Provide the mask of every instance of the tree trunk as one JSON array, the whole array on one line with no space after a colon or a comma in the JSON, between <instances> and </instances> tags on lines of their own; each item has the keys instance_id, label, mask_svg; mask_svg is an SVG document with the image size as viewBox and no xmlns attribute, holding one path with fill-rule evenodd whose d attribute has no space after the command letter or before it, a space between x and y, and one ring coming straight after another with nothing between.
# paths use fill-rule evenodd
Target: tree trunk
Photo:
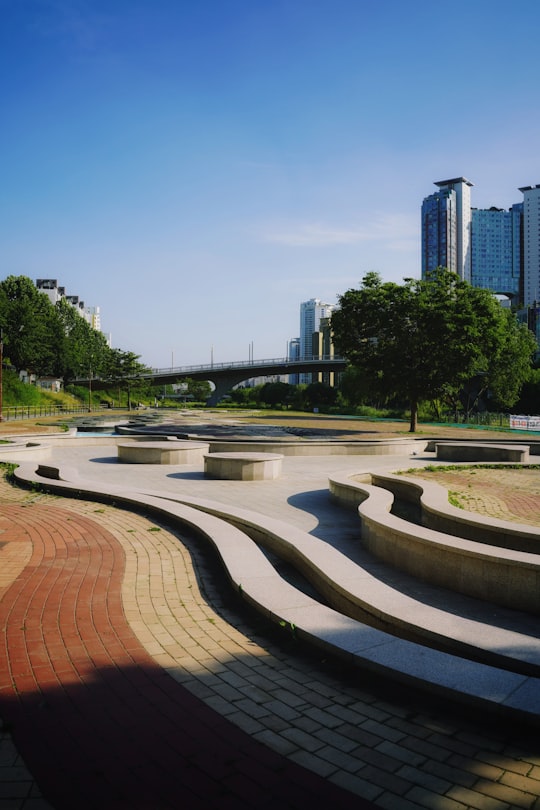
<instances>
[{"instance_id":1,"label":"tree trunk","mask_svg":"<svg viewBox=\"0 0 540 810\"><path fill-rule=\"evenodd\" d=\"M413 433L416 432L417 427L418 413L418 402L415 398L415 400L411 400L410 405L410 425L409 432Z\"/></svg>"}]
</instances>

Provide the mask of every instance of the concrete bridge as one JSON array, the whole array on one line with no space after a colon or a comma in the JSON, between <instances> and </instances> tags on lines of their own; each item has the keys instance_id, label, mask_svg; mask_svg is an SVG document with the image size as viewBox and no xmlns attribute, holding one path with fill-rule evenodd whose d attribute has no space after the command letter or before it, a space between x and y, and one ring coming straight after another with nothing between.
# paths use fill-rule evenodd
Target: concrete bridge
<instances>
[{"instance_id":1,"label":"concrete bridge","mask_svg":"<svg viewBox=\"0 0 540 810\"><path fill-rule=\"evenodd\" d=\"M347 367L347 361L342 357L320 356L301 360L291 360L287 358L279 358L198 365L162 368L154 368L143 374L137 375L137 379L152 381L155 386L174 384L184 379L203 380L211 382L215 387L207 405L215 405L231 388L248 379L255 377L324 372L341 372ZM107 388L117 384L94 376L91 381L87 379L79 379L74 382L80 385L90 385Z\"/></svg>"}]
</instances>

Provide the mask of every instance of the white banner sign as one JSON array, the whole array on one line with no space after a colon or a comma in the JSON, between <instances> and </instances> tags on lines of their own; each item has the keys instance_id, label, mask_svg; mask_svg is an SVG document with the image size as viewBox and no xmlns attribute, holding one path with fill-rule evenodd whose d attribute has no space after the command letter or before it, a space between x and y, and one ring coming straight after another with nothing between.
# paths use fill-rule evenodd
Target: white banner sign
<instances>
[{"instance_id":1,"label":"white banner sign","mask_svg":"<svg viewBox=\"0 0 540 810\"><path fill-rule=\"evenodd\" d=\"M535 431L540 431L540 416L514 415L510 415L510 428L517 429Z\"/></svg>"}]
</instances>

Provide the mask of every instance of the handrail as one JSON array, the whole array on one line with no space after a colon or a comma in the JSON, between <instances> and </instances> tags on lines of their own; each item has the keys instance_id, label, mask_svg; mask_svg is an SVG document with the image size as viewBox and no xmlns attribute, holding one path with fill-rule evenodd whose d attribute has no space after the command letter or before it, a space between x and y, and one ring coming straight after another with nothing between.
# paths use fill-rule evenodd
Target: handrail
<instances>
[{"instance_id":1,"label":"handrail","mask_svg":"<svg viewBox=\"0 0 540 810\"><path fill-rule=\"evenodd\" d=\"M160 375L186 375L204 372L229 371L252 369L258 372L268 368L281 367L285 373L294 373L295 368L304 368L308 366L319 366L323 363L331 365L336 363L343 364L347 362L344 357L328 355L321 355L308 358L291 359L287 358L277 358L258 360L235 361L219 363L213 362L206 364L176 367L152 368L131 377L141 379L150 378ZM79 378L71 381L76 384L88 384L88 378ZM92 380L97 382L103 379L98 376L93 376Z\"/></svg>"},{"instance_id":2,"label":"handrail","mask_svg":"<svg viewBox=\"0 0 540 810\"><path fill-rule=\"evenodd\" d=\"M233 369L256 368L279 365L290 366L312 364L317 364L321 362L345 362L345 358L339 356L327 355L321 355L308 358L276 358L257 360L235 361L219 363L213 362L208 364L174 367L154 368L150 369L150 373L154 374L165 373L186 373L190 371L194 371Z\"/></svg>"}]
</instances>

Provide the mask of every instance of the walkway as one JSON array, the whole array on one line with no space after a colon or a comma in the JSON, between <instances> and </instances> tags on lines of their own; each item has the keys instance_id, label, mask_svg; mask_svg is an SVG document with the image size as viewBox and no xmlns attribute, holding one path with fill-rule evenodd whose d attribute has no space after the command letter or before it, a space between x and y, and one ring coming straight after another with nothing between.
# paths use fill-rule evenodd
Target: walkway
<instances>
[{"instance_id":1,"label":"walkway","mask_svg":"<svg viewBox=\"0 0 540 810\"><path fill-rule=\"evenodd\" d=\"M299 807L331 803L334 807L433 808L540 808L540 754L535 736L515 728L502 729L481 716L468 715L387 683L374 683L298 648L291 636L278 637L229 598L218 571L194 539L182 536L181 541L164 527L111 506L22 492L3 484L0 489L2 507L0 609L7 647L0 659L2 692L0 714L11 723L23 757L54 808L156 808ZM250 508L275 509L278 501L287 518L322 536L333 531L346 541L354 535L353 517L316 497L327 474L319 458L289 464L282 481L249 484ZM141 476L150 489L161 475L161 487L201 487L196 470L122 467L86 447L87 460L77 451L85 476ZM0 782L0 809L49 807L31 795L37 789L25 771L5 768L11 777ZM245 501L246 483L205 482L206 496ZM9 740L2 744L3 762L16 758Z\"/></svg>"}]
</instances>

